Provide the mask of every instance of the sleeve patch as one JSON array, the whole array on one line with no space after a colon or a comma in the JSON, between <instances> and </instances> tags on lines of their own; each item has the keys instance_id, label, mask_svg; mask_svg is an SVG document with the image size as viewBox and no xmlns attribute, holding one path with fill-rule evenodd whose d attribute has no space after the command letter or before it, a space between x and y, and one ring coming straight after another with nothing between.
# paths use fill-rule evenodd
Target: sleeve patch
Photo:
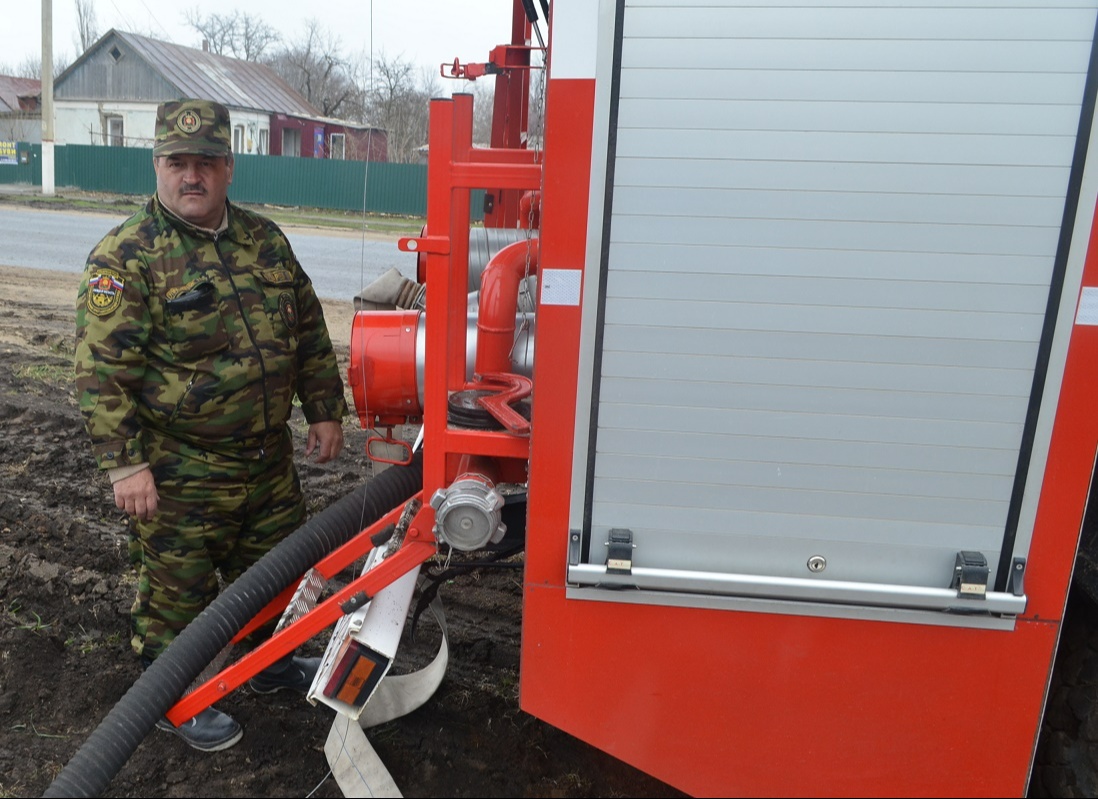
<instances>
[{"instance_id":1,"label":"sleeve patch","mask_svg":"<svg viewBox=\"0 0 1098 799\"><path fill-rule=\"evenodd\" d=\"M89 277L86 294L87 300L87 311L96 316L106 316L118 309L121 304L124 285L124 280L117 271L105 268L100 268Z\"/></svg>"},{"instance_id":2,"label":"sleeve patch","mask_svg":"<svg viewBox=\"0 0 1098 799\"><path fill-rule=\"evenodd\" d=\"M296 329L298 322L298 317L296 303L293 293L288 292L283 292L279 298L279 310L286 327L292 331Z\"/></svg>"}]
</instances>

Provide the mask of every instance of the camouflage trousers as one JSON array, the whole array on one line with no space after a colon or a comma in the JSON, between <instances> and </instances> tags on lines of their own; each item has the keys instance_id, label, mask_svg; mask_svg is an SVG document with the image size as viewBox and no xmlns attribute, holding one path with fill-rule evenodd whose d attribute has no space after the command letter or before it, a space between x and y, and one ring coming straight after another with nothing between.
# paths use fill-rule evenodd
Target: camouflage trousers
<instances>
[{"instance_id":1,"label":"camouflage trousers","mask_svg":"<svg viewBox=\"0 0 1098 799\"><path fill-rule=\"evenodd\" d=\"M134 652L154 660L183 629L217 596L220 584L229 584L305 521L305 506L293 459L292 444L288 433L262 444L230 443L235 451L210 452L166 437L146 434L145 441L159 497L157 515L150 521L131 520L129 555L137 573L137 595L131 610Z\"/></svg>"}]
</instances>

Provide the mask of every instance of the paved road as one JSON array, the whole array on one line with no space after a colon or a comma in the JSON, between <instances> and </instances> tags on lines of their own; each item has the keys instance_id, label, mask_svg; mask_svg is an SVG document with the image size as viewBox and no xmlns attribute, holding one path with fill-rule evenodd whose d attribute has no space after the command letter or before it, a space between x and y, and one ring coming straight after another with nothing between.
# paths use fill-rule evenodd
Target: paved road
<instances>
[{"instance_id":1,"label":"paved road","mask_svg":"<svg viewBox=\"0 0 1098 799\"><path fill-rule=\"evenodd\" d=\"M105 233L128 216L128 211L116 215L56 210L31 210L0 205L0 265L78 272L82 271L89 251ZM394 240L364 240L361 234L288 229L287 233L298 258L311 278L319 296L328 299L350 300L364 287L393 266L405 275L414 279L416 266L415 256L398 250Z\"/></svg>"}]
</instances>

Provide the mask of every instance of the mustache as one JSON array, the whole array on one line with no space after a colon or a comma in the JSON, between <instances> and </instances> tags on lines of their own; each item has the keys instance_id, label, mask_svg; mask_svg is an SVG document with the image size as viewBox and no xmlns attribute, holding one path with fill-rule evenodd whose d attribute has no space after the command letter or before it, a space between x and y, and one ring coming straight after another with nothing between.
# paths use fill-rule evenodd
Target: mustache
<instances>
[{"instance_id":1,"label":"mustache","mask_svg":"<svg viewBox=\"0 0 1098 799\"><path fill-rule=\"evenodd\" d=\"M187 184L185 183L180 186L179 192L182 193L198 192L204 195L207 193L206 190L202 184Z\"/></svg>"}]
</instances>

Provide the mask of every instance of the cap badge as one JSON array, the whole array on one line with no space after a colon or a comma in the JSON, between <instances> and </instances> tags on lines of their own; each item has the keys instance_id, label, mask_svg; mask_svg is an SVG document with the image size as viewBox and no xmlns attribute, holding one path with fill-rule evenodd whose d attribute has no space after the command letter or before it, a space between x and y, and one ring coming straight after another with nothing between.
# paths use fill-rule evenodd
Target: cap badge
<instances>
[{"instance_id":1,"label":"cap badge","mask_svg":"<svg viewBox=\"0 0 1098 799\"><path fill-rule=\"evenodd\" d=\"M200 116L192 110L187 110L180 115L177 122L178 129L187 134L192 134L199 130L202 124Z\"/></svg>"}]
</instances>

